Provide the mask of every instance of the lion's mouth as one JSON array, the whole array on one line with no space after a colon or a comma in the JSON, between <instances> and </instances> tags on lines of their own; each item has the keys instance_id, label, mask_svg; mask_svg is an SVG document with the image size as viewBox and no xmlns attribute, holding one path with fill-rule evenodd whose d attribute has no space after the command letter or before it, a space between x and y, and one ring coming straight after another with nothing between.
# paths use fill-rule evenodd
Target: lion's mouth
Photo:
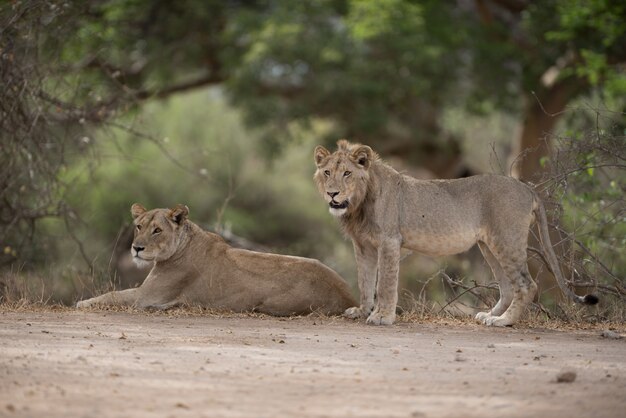
<instances>
[{"instance_id":1,"label":"lion's mouth","mask_svg":"<svg viewBox=\"0 0 626 418\"><path fill-rule=\"evenodd\" d=\"M348 206L348 202L347 200L341 203L338 203L333 200L334 201L329 202L329 204L330 208L335 209L346 209Z\"/></svg>"},{"instance_id":2,"label":"lion's mouth","mask_svg":"<svg viewBox=\"0 0 626 418\"><path fill-rule=\"evenodd\" d=\"M145 261L152 261L152 258L147 257L139 255L135 255L134 254L133 259L137 259Z\"/></svg>"}]
</instances>

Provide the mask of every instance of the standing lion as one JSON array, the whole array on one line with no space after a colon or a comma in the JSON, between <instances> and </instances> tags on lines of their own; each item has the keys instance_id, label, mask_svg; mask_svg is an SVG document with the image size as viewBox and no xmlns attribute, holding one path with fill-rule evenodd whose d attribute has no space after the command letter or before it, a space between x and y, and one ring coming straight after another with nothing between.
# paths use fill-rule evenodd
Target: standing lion
<instances>
[{"instance_id":1,"label":"standing lion","mask_svg":"<svg viewBox=\"0 0 626 418\"><path fill-rule=\"evenodd\" d=\"M304 314L314 312L337 315L356 303L350 294L348 286L338 274L317 260L297 257L255 252L231 247L220 236L203 230L188 219L188 207L179 205L172 209L154 209L149 211L139 204L134 204L131 208L135 229L131 252L134 261L139 265L154 265L146 279L138 288L110 292L97 297L78 302L77 307L82 308L97 305L116 305L163 309L182 304L198 305L206 307L236 311L254 311L275 315Z\"/></svg>"},{"instance_id":2,"label":"standing lion","mask_svg":"<svg viewBox=\"0 0 626 418\"><path fill-rule=\"evenodd\" d=\"M380 160L377 154L368 146L340 140L336 151L332 153L320 145L315 148L314 157L317 168L314 179L320 193L329 206L330 213L338 218L345 233L352 239L356 258L360 304L346 310L345 315L352 318L366 317L369 324L392 324L395 320L400 252L403 247L430 256L450 255L464 252L477 243L499 284L500 300L490 311L477 314L476 320L490 326L508 326L516 322L538 290L528 271L526 250L529 228L537 217L539 224L539 231L549 264L563 292L577 303L596 304L598 300L594 295L578 296L566 285L550 242L545 211L536 193L528 186L513 178L495 175L482 175L453 180L420 180L401 174Z\"/></svg>"}]
</instances>

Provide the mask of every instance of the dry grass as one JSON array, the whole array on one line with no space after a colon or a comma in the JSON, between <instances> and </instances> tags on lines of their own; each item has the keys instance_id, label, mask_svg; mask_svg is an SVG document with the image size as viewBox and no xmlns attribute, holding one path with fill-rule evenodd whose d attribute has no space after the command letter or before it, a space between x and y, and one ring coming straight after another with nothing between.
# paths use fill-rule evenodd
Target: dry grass
<instances>
[{"instance_id":1,"label":"dry grass","mask_svg":"<svg viewBox=\"0 0 626 418\"><path fill-rule=\"evenodd\" d=\"M97 307L84 309L80 311L101 313L114 312L120 312L153 317L168 317L172 318L187 317L203 317L239 319L243 320L251 318L263 319L272 317L268 315L254 312L240 313L222 310L210 309L197 306L171 308L165 311L157 310L141 310L129 307ZM563 331L578 330L596 331L611 330L626 334L626 322L620 321L596 321L552 319L546 317L540 313L530 311L515 325L515 329L539 329ZM448 314L436 314L410 311L398 315L396 324L429 324L445 326L478 326L471 316L455 316ZM58 304L49 304L22 299L18 301L0 303L0 313L10 312L15 313L25 312L50 313L66 313L75 312L76 308ZM332 316L315 313L305 316L327 324L348 321L340 316ZM287 321L300 320L301 316L277 317L280 321Z\"/></svg>"}]
</instances>

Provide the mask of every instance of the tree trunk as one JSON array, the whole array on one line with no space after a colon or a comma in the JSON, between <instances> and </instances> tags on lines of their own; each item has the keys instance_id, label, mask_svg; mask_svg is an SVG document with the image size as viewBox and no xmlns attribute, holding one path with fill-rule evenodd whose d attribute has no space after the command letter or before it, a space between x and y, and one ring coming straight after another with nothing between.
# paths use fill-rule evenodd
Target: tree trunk
<instances>
[{"instance_id":1,"label":"tree trunk","mask_svg":"<svg viewBox=\"0 0 626 418\"><path fill-rule=\"evenodd\" d=\"M550 146L550 137L559 118L564 112L568 104L584 85L584 81L574 77L569 77L555 83L542 91L539 95L531 94L527 95L525 99L524 121L516 142L516 149L512 171L513 176L522 180L531 181L538 181L548 167L548 160L542 165L541 158L549 156Z\"/></svg>"},{"instance_id":2,"label":"tree trunk","mask_svg":"<svg viewBox=\"0 0 626 418\"><path fill-rule=\"evenodd\" d=\"M541 180L549 168L549 161L547 157L542 165L542 158L550 155L551 144L550 140L560 116L566 111L567 105L580 91L585 85L585 80L571 76L552 83L546 83L542 80L543 87L540 94L529 94L525 97L524 120L516 144L515 160L512 169L512 176L524 181L537 182ZM558 289L554 276L545 269L541 260L529 259L528 267L531 274L542 288L551 288ZM567 251L564 245L553 245L562 241L562 237L555 231L550 229L550 238L558 258L562 260ZM541 247L532 233L529 237L529 246L537 248ZM565 274L567 270L566 265L560 262L560 267ZM560 298L560 291L554 290L554 298ZM543 200L548 209L550 205L549 200Z\"/></svg>"}]
</instances>

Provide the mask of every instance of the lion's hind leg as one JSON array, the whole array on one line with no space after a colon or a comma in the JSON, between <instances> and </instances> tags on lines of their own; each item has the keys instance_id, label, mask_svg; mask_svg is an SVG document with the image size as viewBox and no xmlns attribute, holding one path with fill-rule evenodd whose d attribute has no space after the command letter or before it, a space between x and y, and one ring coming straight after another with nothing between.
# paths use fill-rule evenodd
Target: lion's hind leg
<instances>
[{"instance_id":1,"label":"lion's hind leg","mask_svg":"<svg viewBox=\"0 0 626 418\"><path fill-rule=\"evenodd\" d=\"M499 300L495 306L488 312L480 312L475 316L476 320L484 324L488 317L499 316L505 312L511 304L514 295L513 288L510 281L507 277L499 262L484 242L480 241L479 240L478 245L485 259L492 271L494 277L499 286L500 296Z\"/></svg>"},{"instance_id":2,"label":"lion's hind leg","mask_svg":"<svg viewBox=\"0 0 626 418\"><path fill-rule=\"evenodd\" d=\"M513 290L513 297L511 302L507 309L499 316L492 315L484 320L485 325L492 326L508 326L514 324L522 314L524 310L533 299L537 290L537 286L530 276L527 266L525 248L524 250L505 252L506 256L500 253L492 251L498 260Z\"/></svg>"},{"instance_id":3,"label":"lion's hind leg","mask_svg":"<svg viewBox=\"0 0 626 418\"><path fill-rule=\"evenodd\" d=\"M500 280L502 295L501 300L503 304L498 303L491 311L490 315L481 315L481 322L489 326L497 326L502 327L512 325L517 321L533 298L537 292L537 286L530 276L526 258L526 242L521 240L516 240L513 242L524 242L524 246L517 247L512 245L507 245L509 246L488 244L492 255L497 261L500 266L501 270L498 274L504 274ZM504 287L508 284L509 290ZM509 298L511 303L507 303ZM503 308L505 312L500 312Z\"/></svg>"},{"instance_id":4,"label":"lion's hind leg","mask_svg":"<svg viewBox=\"0 0 626 418\"><path fill-rule=\"evenodd\" d=\"M506 326L514 324L519 318L528 304L532 301L537 290L537 286L532 279L525 265L515 271L511 271L509 277L513 277L514 295L512 303L506 311L501 316L492 316L485 321L485 324L491 326Z\"/></svg>"}]
</instances>

